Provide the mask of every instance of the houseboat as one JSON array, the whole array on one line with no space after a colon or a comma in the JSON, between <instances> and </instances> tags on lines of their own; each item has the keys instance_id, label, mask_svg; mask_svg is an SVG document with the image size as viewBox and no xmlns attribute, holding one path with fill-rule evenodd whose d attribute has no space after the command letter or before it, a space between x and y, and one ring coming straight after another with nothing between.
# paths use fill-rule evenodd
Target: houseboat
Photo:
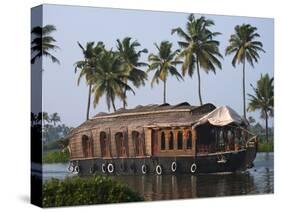
<instances>
[{"instance_id":1,"label":"houseboat","mask_svg":"<svg viewBox=\"0 0 281 212\"><path fill-rule=\"evenodd\" d=\"M143 106L138 106L132 109L120 109L113 113L100 113L73 130L71 132L69 136L69 144L70 160L69 171L78 173L82 175L95 174L124 175L141 175L154 174L158 175L169 174L190 174L243 171L251 167L256 156L257 144L257 137L249 132L247 128L248 123L233 110L229 106L216 107L212 104L208 103L201 106L191 106L188 102L185 102L175 105L164 104L160 105L155 104Z\"/></svg>"}]
</instances>

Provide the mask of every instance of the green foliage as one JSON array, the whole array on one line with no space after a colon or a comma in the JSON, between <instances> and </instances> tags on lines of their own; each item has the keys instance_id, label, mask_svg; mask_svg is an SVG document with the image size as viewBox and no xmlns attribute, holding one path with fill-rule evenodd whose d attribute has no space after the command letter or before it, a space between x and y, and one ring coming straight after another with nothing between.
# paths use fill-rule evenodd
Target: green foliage
<instances>
[{"instance_id":1,"label":"green foliage","mask_svg":"<svg viewBox=\"0 0 281 212\"><path fill-rule=\"evenodd\" d=\"M48 57L52 60L52 62L60 64L60 61L48 51L52 50L54 51L60 48L54 44L56 41L51 35L52 32L56 31L56 27L53 25L46 25L43 27L38 26L33 28L31 32L34 37L34 38L31 43L31 50L34 56L32 57L31 62L34 65L35 61L43 56Z\"/></svg>"},{"instance_id":2,"label":"green foliage","mask_svg":"<svg viewBox=\"0 0 281 212\"><path fill-rule=\"evenodd\" d=\"M84 57L83 60L80 60L75 63L75 72L80 71L77 83L79 85L81 78L84 77L89 88L88 94L88 98L86 116L86 120L90 119L89 118L90 110L91 98L91 94L92 86L94 82L92 76L94 75L96 67L98 57L103 52L105 47L103 43L104 42L98 42L95 47L95 42L88 42L86 43L86 47L83 47L78 41L78 45L81 49Z\"/></svg>"},{"instance_id":3,"label":"green foliage","mask_svg":"<svg viewBox=\"0 0 281 212\"><path fill-rule=\"evenodd\" d=\"M72 128L65 126L64 124L55 126L49 124L45 124L43 128L43 138L44 146L46 143L46 145L52 142L60 140L68 135Z\"/></svg>"},{"instance_id":4,"label":"green foliage","mask_svg":"<svg viewBox=\"0 0 281 212\"><path fill-rule=\"evenodd\" d=\"M247 61L252 67L254 67L254 63L258 63L259 57L260 59L259 52L265 52L262 47L264 47L263 46L262 42L256 40L261 36L257 33L257 28L252 26L249 24L241 24L243 25L239 25L235 26L235 33L230 36L229 43L225 51L225 55L234 55L232 60L232 64L234 68L238 62L243 64L243 70L242 74L243 78L242 82L243 88L243 113L245 120L246 118L246 97L245 92L246 94L245 87L245 65Z\"/></svg>"},{"instance_id":5,"label":"green foliage","mask_svg":"<svg viewBox=\"0 0 281 212\"><path fill-rule=\"evenodd\" d=\"M64 163L69 161L69 155L68 151L50 151L46 152L43 156L43 163Z\"/></svg>"},{"instance_id":6,"label":"green foliage","mask_svg":"<svg viewBox=\"0 0 281 212\"><path fill-rule=\"evenodd\" d=\"M174 51L172 51L172 43L171 43L167 41L161 41L160 46L156 44L155 45L158 51L158 55L152 54L150 54L148 58L149 62L152 62L150 63L148 71L155 70L157 70L156 71L151 82L151 86L152 85L156 82L158 85L159 81L159 80L164 81L166 81L169 74L172 75L176 76L177 79L182 79L182 78L181 74L177 71L175 66L183 62L176 60L176 56L178 52L178 50Z\"/></svg>"},{"instance_id":7,"label":"green foliage","mask_svg":"<svg viewBox=\"0 0 281 212\"><path fill-rule=\"evenodd\" d=\"M66 150L69 144L69 139L67 138L61 138L63 139L59 139L57 142L62 150Z\"/></svg>"},{"instance_id":8,"label":"green foliage","mask_svg":"<svg viewBox=\"0 0 281 212\"><path fill-rule=\"evenodd\" d=\"M37 114L31 113L31 127L34 128L39 128L43 127L42 131L43 135L43 139L42 139L44 147L48 150L49 149L56 149L59 147L58 146L55 142L58 140L62 140L62 138L64 138L69 134L72 129L71 127L68 127L64 124L56 125L57 122L61 122L61 119L57 112L49 115L47 112L40 112Z\"/></svg>"},{"instance_id":9,"label":"green foliage","mask_svg":"<svg viewBox=\"0 0 281 212\"><path fill-rule=\"evenodd\" d=\"M201 67L207 72L211 69L215 74L216 66L221 69L221 64L218 58L222 58L222 56L219 52L219 42L213 39L216 36L222 34L218 32L211 32L210 27L214 25L213 21L202 16L197 19L192 13L188 18L185 30L179 27L172 30L172 34L176 32L181 39L183 40L178 42L178 43L182 50L180 56L184 58L184 62L182 67L183 75L186 75L186 70L191 77L193 75L196 63Z\"/></svg>"},{"instance_id":10,"label":"green foliage","mask_svg":"<svg viewBox=\"0 0 281 212\"><path fill-rule=\"evenodd\" d=\"M274 150L274 145L272 141L271 141L267 143L266 142L264 139L263 141L259 141L258 146L258 152L273 152Z\"/></svg>"},{"instance_id":11,"label":"green foliage","mask_svg":"<svg viewBox=\"0 0 281 212\"><path fill-rule=\"evenodd\" d=\"M261 36L256 32L257 28L252 26L249 24L241 24L243 25L239 25L235 26L235 33L231 35L230 39L229 40L229 45L226 49L225 54L228 55L234 54L234 56L232 60L232 65L235 67L237 63L243 63L247 61L252 66L254 66L254 62L258 63L258 60L260 57L258 53L259 51L264 52L263 47L262 49L263 45L260 41L255 40Z\"/></svg>"},{"instance_id":12,"label":"green foliage","mask_svg":"<svg viewBox=\"0 0 281 212\"><path fill-rule=\"evenodd\" d=\"M44 143L43 150L45 152L52 150L59 150L60 148L60 146L58 142L56 141L52 141L50 142L49 142L45 144Z\"/></svg>"},{"instance_id":13,"label":"green foliage","mask_svg":"<svg viewBox=\"0 0 281 212\"><path fill-rule=\"evenodd\" d=\"M76 74L79 70L80 71L77 83L79 85L82 77L85 77L87 85L88 84L89 85L93 84L93 80L92 82L91 80L96 68L97 60L99 56L104 50L105 46L104 46L103 42L97 42L96 46L95 43L96 42L87 42L85 47L83 47L78 41L78 45L81 49L84 57L83 60L78 61L74 64L75 66L75 72Z\"/></svg>"},{"instance_id":14,"label":"green foliage","mask_svg":"<svg viewBox=\"0 0 281 212\"><path fill-rule=\"evenodd\" d=\"M164 99L163 103L166 103L166 85L167 79L169 75L174 76L178 79L177 80L183 79L180 73L177 71L176 66L177 64L181 64L182 62L176 59L176 57L179 51L178 50L174 51L172 51L172 43L171 43L167 41L161 41L160 46L156 44L155 45L158 51L158 54L150 54L148 58L148 59L150 63L149 67L148 72L154 70L155 72L151 82L152 87L155 82L158 84L160 79L164 84L164 91L163 95Z\"/></svg>"},{"instance_id":15,"label":"green foliage","mask_svg":"<svg viewBox=\"0 0 281 212\"><path fill-rule=\"evenodd\" d=\"M128 186L124 184L114 180L109 177L101 176L92 176L94 177L84 178L77 177L67 178L62 181L56 179L52 179L48 181L43 184L43 207L48 207L69 206L78 205L101 204L111 203L130 202L143 201L143 198L137 193L131 190Z\"/></svg>"},{"instance_id":16,"label":"green foliage","mask_svg":"<svg viewBox=\"0 0 281 212\"><path fill-rule=\"evenodd\" d=\"M213 20L207 19L203 16L196 18L192 13L188 18L185 28L179 28L172 29L172 34L175 33L183 40L177 42L182 50L179 55L182 59L183 57L182 73L184 77L187 72L189 76L192 77L196 67L198 78L198 95L201 106L203 103L201 95L201 90L200 73L199 68L201 68L206 72L212 71L212 72L216 73L216 66L220 69L223 68L219 59L223 57L222 56L219 51L219 42L213 38L222 33L216 32L212 32L210 29L214 24Z\"/></svg>"},{"instance_id":17,"label":"green foliage","mask_svg":"<svg viewBox=\"0 0 281 212\"><path fill-rule=\"evenodd\" d=\"M107 50L102 42L98 42L96 46L94 42L87 42L86 47L84 47L78 42L79 47L81 48L84 56L83 60L77 61L75 64L75 72L80 71L78 79L78 86L82 77L84 76L89 87L87 114L87 119L89 119L89 112L91 97L93 94L94 98L93 104L95 108L102 96L106 96L107 105L109 110L112 104L113 109L116 110L115 103L115 99L116 97L123 101L124 108L127 104L126 99L126 92L130 91L134 92L131 87L126 83L129 81L136 87L138 87L145 84L145 80L147 79L147 74L139 68L148 64L138 61L142 53L147 53L147 49L137 50L140 45L137 41L131 41L131 37L126 37L122 40L117 39L117 51Z\"/></svg>"},{"instance_id":18,"label":"green foliage","mask_svg":"<svg viewBox=\"0 0 281 212\"><path fill-rule=\"evenodd\" d=\"M56 123L61 121L60 116L59 117L58 113L55 113L51 114L50 118L49 116L50 122L54 124L55 127L56 125Z\"/></svg>"},{"instance_id":19,"label":"green foliage","mask_svg":"<svg viewBox=\"0 0 281 212\"><path fill-rule=\"evenodd\" d=\"M45 151L56 150L66 150L68 146L69 142L69 139L62 138L60 139L46 143L47 144L44 144L43 149L44 153Z\"/></svg>"},{"instance_id":20,"label":"green foliage","mask_svg":"<svg viewBox=\"0 0 281 212\"><path fill-rule=\"evenodd\" d=\"M146 63L142 62L139 61L140 58L142 53L148 53L147 49L143 49L138 51L137 48L141 46L136 40L131 42L132 38L130 37L125 37L122 41L118 39L117 40L117 53L119 54L125 65L124 68L124 72L128 73L128 77L124 78L124 82L129 81L137 88L141 86L141 85L145 85L145 81L147 80L147 76L146 72L140 69L142 67L147 65ZM124 90L123 107L124 108L125 108L127 104L126 99L126 94L127 90Z\"/></svg>"},{"instance_id":21,"label":"green foliage","mask_svg":"<svg viewBox=\"0 0 281 212\"><path fill-rule=\"evenodd\" d=\"M145 80L147 80L147 76L146 72L140 69L140 67L145 66L147 66L147 64L139 61L140 58L142 53L147 53L147 49L144 49L137 51L136 47L137 48L141 46L137 41L130 41L133 39L130 37L125 37L121 42L118 38L117 41L117 52L120 56L123 61L124 64L127 64L123 67L125 68L124 72L129 72L128 80L132 82L134 86L138 87L142 85L145 85Z\"/></svg>"},{"instance_id":22,"label":"green foliage","mask_svg":"<svg viewBox=\"0 0 281 212\"><path fill-rule=\"evenodd\" d=\"M268 74L264 74L266 75L261 75L260 79L257 81L257 85L256 88L251 85L253 89L254 93L254 95L250 94L247 95L250 97L250 101L248 107L248 111L262 110L261 111L261 117L264 118L267 112L267 115L273 116L274 95L274 84L273 86L274 77L270 78Z\"/></svg>"},{"instance_id":23,"label":"green foliage","mask_svg":"<svg viewBox=\"0 0 281 212\"><path fill-rule=\"evenodd\" d=\"M101 97L105 96L107 106L109 111L112 104L114 111L116 111L115 102L116 97L120 99L120 100L124 100L125 96L124 95L124 90L130 91L135 94L132 88L127 84L126 79L128 79L129 73L124 72L124 66L128 65L124 64L122 59L118 53L111 51L107 51L105 50L99 57L96 68L95 74L91 78L94 82L92 92L94 95L94 107L96 107Z\"/></svg>"},{"instance_id":24,"label":"green foliage","mask_svg":"<svg viewBox=\"0 0 281 212\"><path fill-rule=\"evenodd\" d=\"M268 134L268 118L269 116L273 116L274 110L274 87L273 83L274 79L272 76L272 78L267 74L263 75L262 74L260 78L257 82L257 83L256 87L252 86L254 93L254 95L250 94L247 95L250 97L248 107L248 111L253 111L260 110L261 112L261 116L264 120L265 118L266 136L266 140L269 141Z\"/></svg>"}]
</instances>

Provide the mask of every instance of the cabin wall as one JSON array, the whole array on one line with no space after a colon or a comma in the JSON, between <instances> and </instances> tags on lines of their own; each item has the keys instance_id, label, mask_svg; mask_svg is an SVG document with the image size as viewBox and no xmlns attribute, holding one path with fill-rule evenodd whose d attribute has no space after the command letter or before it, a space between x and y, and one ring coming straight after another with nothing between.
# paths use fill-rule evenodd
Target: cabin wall
<instances>
[{"instance_id":1,"label":"cabin wall","mask_svg":"<svg viewBox=\"0 0 281 212\"><path fill-rule=\"evenodd\" d=\"M100 138L101 133L104 132L106 133L109 144L109 153L108 157L118 157L118 155L115 137L116 134L121 132L127 139L126 153L126 157L136 157L136 145L133 141L133 131L140 133L142 140L144 136L144 149L143 156L168 156L191 155L195 155L196 149L196 131L186 127L162 128L154 129L157 134L157 150L154 154L152 148L153 147L152 140L152 128L145 128L138 126L121 127L123 126L116 128L96 129L92 129L88 131L82 132L73 136L70 140L71 156L72 159L79 158L84 158L84 155L82 141L82 136L85 135L89 136L92 139L93 145L92 155L87 157L102 157ZM185 136L188 131L192 131L192 148L190 149L187 148L187 143L185 139ZM182 149L178 149L178 133L180 130L182 133ZM165 149L161 151L161 134L163 131L165 134ZM173 134L173 147L171 150L169 147L169 139L171 131Z\"/></svg>"},{"instance_id":2,"label":"cabin wall","mask_svg":"<svg viewBox=\"0 0 281 212\"><path fill-rule=\"evenodd\" d=\"M108 127L107 131L109 138L110 141L111 157L115 157L119 156L117 154L117 150L115 138L115 134L119 132L123 132L122 131L121 129L109 129Z\"/></svg>"},{"instance_id":3,"label":"cabin wall","mask_svg":"<svg viewBox=\"0 0 281 212\"><path fill-rule=\"evenodd\" d=\"M84 157L83 152L82 144L81 139L82 141L82 136L79 134L76 135L70 139L71 156L71 158L80 158Z\"/></svg>"},{"instance_id":4,"label":"cabin wall","mask_svg":"<svg viewBox=\"0 0 281 212\"><path fill-rule=\"evenodd\" d=\"M81 142L79 138L81 137L77 135L73 137L70 140L71 156L71 158L78 158L83 156L82 147L81 149L81 144L80 144Z\"/></svg>"},{"instance_id":5,"label":"cabin wall","mask_svg":"<svg viewBox=\"0 0 281 212\"><path fill-rule=\"evenodd\" d=\"M128 128L128 139L129 155L130 157L134 157L136 155L135 150L135 144L133 142L132 135L133 131L139 131L135 128Z\"/></svg>"},{"instance_id":6,"label":"cabin wall","mask_svg":"<svg viewBox=\"0 0 281 212\"><path fill-rule=\"evenodd\" d=\"M188 155L190 156L195 155L196 143L196 132L190 128L186 128L180 127L182 128L176 127L178 128L161 128L157 129L156 134L157 132L157 136L158 142L157 140L158 150L154 155L155 156L171 156ZM192 148L190 149L187 148L187 143L185 138L186 134L189 130L192 134L191 140L192 144ZM178 133L180 130L183 134L183 138L182 149L178 149ZM161 135L163 131L165 135L165 149L161 149ZM174 133L173 134L173 147L171 150L169 147L169 142L170 132Z\"/></svg>"},{"instance_id":7,"label":"cabin wall","mask_svg":"<svg viewBox=\"0 0 281 212\"><path fill-rule=\"evenodd\" d=\"M96 129L92 129L91 132L93 140L93 149L94 147L93 156L96 157L101 157L101 153L100 138L99 131Z\"/></svg>"},{"instance_id":8,"label":"cabin wall","mask_svg":"<svg viewBox=\"0 0 281 212\"><path fill-rule=\"evenodd\" d=\"M101 145L101 141L100 138L102 133L104 132L106 135L107 144L109 145L108 149L109 153L108 157L115 157L117 156L116 151L116 146L114 140L114 134L113 134L111 129L110 128L106 128L104 129L98 129L96 130L97 134L97 146L99 154L96 156L94 157L102 157Z\"/></svg>"},{"instance_id":9,"label":"cabin wall","mask_svg":"<svg viewBox=\"0 0 281 212\"><path fill-rule=\"evenodd\" d=\"M194 155L195 157L196 153L196 147L197 143L196 142L197 138L197 134L196 130L192 130L192 155Z\"/></svg>"},{"instance_id":10,"label":"cabin wall","mask_svg":"<svg viewBox=\"0 0 281 212\"><path fill-rule=\"evenodd\" d=\"M144 129L145 137L145 154L151 156L152 154L152 138L151 140L152 136L152 129L146 129L148 128Z\"/></svg>"}]
</instances>

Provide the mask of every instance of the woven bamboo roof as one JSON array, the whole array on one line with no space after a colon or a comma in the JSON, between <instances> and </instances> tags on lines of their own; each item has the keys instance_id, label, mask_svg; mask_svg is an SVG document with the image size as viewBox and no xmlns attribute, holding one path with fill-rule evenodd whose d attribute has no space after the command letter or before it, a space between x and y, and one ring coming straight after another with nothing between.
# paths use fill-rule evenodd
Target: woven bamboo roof
<instances>
[{"instance_id":1,"label":"woven bamboo roof","mask_svg":"<svg viewBox=\"0 0 281 212\"><path fill-rule=\"evenodd\" d=\"M186 102L174 105L166 104L157 105L157 104L144 105L146 106L140 105L134 108L128 109L119 109L113 113L100 113L93 117L89 120L83 123L72 131L69 136L80 132L89 130L94 129L106 129L111 128L120 129L126 127L136 128L141 127L169 127L186 126L190 126L196 122L205 115L212 111L216 108L213 104L208 103L201 106L192 106Z\"/></svg>"}]
</instances>

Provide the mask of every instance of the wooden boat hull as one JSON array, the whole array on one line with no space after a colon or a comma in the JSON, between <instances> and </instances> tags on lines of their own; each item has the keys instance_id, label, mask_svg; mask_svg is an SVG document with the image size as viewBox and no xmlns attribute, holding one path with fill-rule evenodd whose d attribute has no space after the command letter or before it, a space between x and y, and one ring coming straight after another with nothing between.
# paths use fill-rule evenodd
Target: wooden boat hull
<instances>
[{"instance_id":1,"label":"wooden boat hull","mask_svg":"<svg viewBox=\"0 0 281 212\"><path fill-rule=\"evenodd\" d=\"M80 175L102 174L111 175L132 175L155 174L161 175L164 174L195 174L206 173L229 172L243 171L251 167L256 156L256 147L248 147L247 149L243 150L220 153L204 154L193 156L160 157L156 157L152 156L148 157L120 158L98 158L75 160L70 161L70 170L74 172L76 171ZM161 173L159 174L160 169L156 170L159 164L161 167ZM174 164L172 169L172 167L174 161L176 164L176 169ZM144 174L143 165L146 166Z\"/></svg>"}]
</instances>

